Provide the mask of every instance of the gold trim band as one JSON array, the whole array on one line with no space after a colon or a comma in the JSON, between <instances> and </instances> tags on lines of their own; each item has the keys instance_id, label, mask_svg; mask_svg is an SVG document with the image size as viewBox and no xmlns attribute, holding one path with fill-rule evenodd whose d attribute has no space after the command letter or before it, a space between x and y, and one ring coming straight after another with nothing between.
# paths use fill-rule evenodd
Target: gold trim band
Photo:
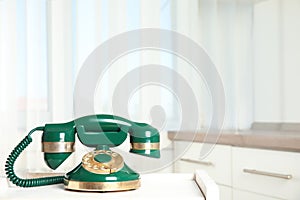
<instances>
[{"instance_id":1,"label":"gold trim band","mask_svg":"<svg viewBox=\"0 0 300 200\"><path fill-rule=\"evenodd\" d=\"M136 189L140 187L140 180L125 181L117 182L84 182L68 180L64 179L64 184L66 189L84 191L100 191L105 192L114 191L131 190Z\"/></svg>"},{"instance_id":2,"label":"gold trim band","mask_svg":"<svg viewBox=\"0 0 300 200\"><path fill-rule=\"evenodd\" d=\"M73 152L75 151L74 146L75 142L42 142L42 152L49 153L58 153L69 152Z\"/></svg>"},{"instance_id":3,"label":"gold trim band","mask_svg":"<svg viewBox=\"0 0 300 200\"><path fill-rule=\"evenodd\" d=\"M160 146L160 145L159 141L158 143L131 143L131 149L138 150L159 150Z\"/></svg>"}]
</instances>

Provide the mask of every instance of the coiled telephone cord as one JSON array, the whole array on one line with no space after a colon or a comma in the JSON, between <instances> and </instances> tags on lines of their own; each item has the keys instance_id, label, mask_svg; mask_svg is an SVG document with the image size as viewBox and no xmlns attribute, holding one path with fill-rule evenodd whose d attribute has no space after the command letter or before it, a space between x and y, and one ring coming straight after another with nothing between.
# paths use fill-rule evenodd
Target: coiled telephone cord
<instances>
[{"instance_id":1,"label":"coiled telephone cord","mask_svg":"<svg viewBox=\"0 0 300 200\"><path fill-rule=\"evenodd\" d=\"M44 130L44 127L35 127L37 128L31 130L27 136L16 146L7 159L5 167L6 174L10 181L16 185L22 187L32 187L48 185L55 184L63 183L64 180L64 176L58 176L48 177L29 179L24 179L20 178L15 174L14 170L14 166L15 162L18 157L22 152L32 141L32 139L30 135L37 130L42 131Z\"/></svg>"}]
</instances>

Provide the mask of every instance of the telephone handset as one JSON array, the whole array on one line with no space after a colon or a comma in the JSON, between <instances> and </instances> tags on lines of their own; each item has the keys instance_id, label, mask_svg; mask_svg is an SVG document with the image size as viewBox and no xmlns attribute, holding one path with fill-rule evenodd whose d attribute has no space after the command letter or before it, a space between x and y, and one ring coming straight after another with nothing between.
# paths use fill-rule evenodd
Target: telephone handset
<instances>
[{"instance_id":1,"label":"telephone handset","mask_svg":"<svg viewBox=\"0 0 300 200\"><path fill-rule=\"evenodd\" d=\"M118 116L100 114L86 116L76 119L70 122L59 124L47 124L42 127L37 127L31 130L27 136L16 146L7 159L5 167L7 178L16 185L22 187L30 187L54 184L63 183L66 189L84 191L116 191L136 189L140 186L140 175L128 167L125 163L121 155L116 152L111 151L110 147L118 146L124 142L129 134L131 146L130 152L150 157L159 158L160 154L159 146L160 138L158 130L148 124L135 122L126 119ZM44 153L44 159L46 163L51 169L55 169L61 165L74 151L75 137L76 134L82 144L89 147L93 147L96 149L84 155L80 164L71 171L62 176L58 176L30 179L23 179L14 174L14 164L17 158L20 154L32 141L31 134L36 131L43 131L42 140L42 150Z\"/></svg>"}]
</instances>

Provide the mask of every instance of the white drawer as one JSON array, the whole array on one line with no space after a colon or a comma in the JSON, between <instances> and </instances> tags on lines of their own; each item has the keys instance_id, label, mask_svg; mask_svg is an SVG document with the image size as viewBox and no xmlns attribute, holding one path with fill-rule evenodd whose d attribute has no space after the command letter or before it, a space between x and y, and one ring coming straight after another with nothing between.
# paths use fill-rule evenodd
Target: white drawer
<instances>
[{"instance_id":1,"label":"white drawer","mask_svg":"<svg viewBox=\"0 0 300 200\"><path fill-rule=\"evenodd\" d=\"M200 160L200 152L202 148L203 144L201 143L193 143L190 147L179 160L175 163L174 170L176 172L193 173L197 169L202 169L206 171L212 179L214 179L217 183L229 186L231 186L231 146L220 145L216 145L210 153L204 160ZM184 147L189 143L181 141L179 142L174 142L175 155L180 152L184 152Z\"/></svg>"},{"instance_id":2,"label":"white drawer","mask_svg":"<svg viewBox=\"0 0 300 200\"><path fill-rule=\"evenodd\" d=\"M233 147L232 150L233 172L233 188L237 188L262 194L269 196L291 200L300 200L300 153L275 151ZM292 179L287 179L289 175L291 175ZM258 175L262 173L266 175ZM273 177L278 176L280 177Z\"/></svg>"},{"instance_id":3,"label":"white drawer","mask_svg":"<svg viewBox=\"0 0 300 200\"><path fill-rule=\"evenodd\" d=\"M233 199L231 200L280 200L280 199L269 197L262 195L257 194L248 192L247 191L233 190Z\"/></svg>"}]
</instances>

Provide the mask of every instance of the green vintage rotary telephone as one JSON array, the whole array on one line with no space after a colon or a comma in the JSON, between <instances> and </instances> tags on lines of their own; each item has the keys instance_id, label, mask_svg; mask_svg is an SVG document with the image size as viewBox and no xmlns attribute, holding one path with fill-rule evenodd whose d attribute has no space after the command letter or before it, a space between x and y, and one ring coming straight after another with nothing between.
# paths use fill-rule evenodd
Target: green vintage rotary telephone
<instances>
[{"instance_id":1,"label":"green vintage rotary telephone","mask_svg":"<svg viewBox=\"0 0 300 200\"><path fill-rule=\"evenodd\" d=\"M109 115L91 115L82 117L70 122L61 124L47 124L43 127L37 127L30 131L28 135L16 146L7 159L5 167L7 177L15 184L22 187L30 187L54 184L63 183L66 189L84 191L118 191L135 189L140 187L140 175L131 169L125 164L121 155L110 150L110 147L118 146L123 143L129 133L131 146L130 152L142 155L156 158L160 157L159 143L160 139L158 130L147 124L134 122L117 116ZM14 164L17 158L20 154L32 141L31 134L36 131L43 131L42 140L42 150L44 153L44 159L46 163L51 169L55 169L63 163L74 151L75 134L77 133L80 142L89 147L94 147L95 150L84 155L80 164L71 171L62 176L58 176L30 179L22 179L15 175L14 170Z\"/></svg>"}]
</instances>

